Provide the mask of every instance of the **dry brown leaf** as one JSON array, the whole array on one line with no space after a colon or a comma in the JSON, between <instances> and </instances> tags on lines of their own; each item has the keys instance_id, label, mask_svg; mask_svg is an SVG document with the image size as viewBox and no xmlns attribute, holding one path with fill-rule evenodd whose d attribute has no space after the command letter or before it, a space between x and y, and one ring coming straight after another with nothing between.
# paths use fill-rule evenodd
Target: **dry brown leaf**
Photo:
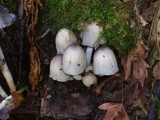
<instances>
[{"instance_id":1,"label":"dry brown leaf","mask_svg":"<svg viewBox=\"0 0 160 120\"><path fill-rule=\"evenodd\" d=\"M117 77L122 77L120 76L122 75L117 73L111 76L111 77L106 79L100 83L100 84L96 86L97 87L92 90L94 94L95 93L97 95L101 94L102 92L103 87L104 88L107 83L112 83L110 82L115 83L112 81L115 81L115 79L119 78Z\"/></svg>"},{"instance_id":2,"label":"dry brown leaf","mask_svg":"<svg viewBox=\"0 0 160 120\"><path fill-rule=\"evenodd\" d=\"M29 54L30 56L30 70L29 77L29 81L32 86L32 90L36 89L35 88L38 84L40 80L39 76L40 78L40 62L38 52L36 47L35 46L31 46Z\"/></svg>"},{"instance_id":3,"label":"dry brown leaf","mask_svg":"<svg viewBox=\"0 0 160 120\"><path fill-rule=\"evenodd\" d=\"M153 71L153 77L158 80L159 78L160 80L160 62L159 62L154 66Z\"/></svg>"},{"instance_id":4,"label":"dry brown leaf","mask_svg":"<svg viewBox=\"0 0 160 120\"><path fill-rule=\"evenodd\" d=\"M138 17L140 23L144 26L146 26L148 24L141 15L136 16Z\"/></svg>"},{"instance_id":5,"label":"dry brown leaf","mask_svg":"<svg viewBox=\"0 0 160 120\"><path fill-rule=\"evenodd\" d=\"M141 86L143 87L145 79L147 78L148 74L148 70L147 69L148 65L145 60L141 59L143 60L138 60L133 62L133 76L136 80L140 82Z\"/></svg>"},{"instance_id":6,"label":"dry brown leaf","mask_svg":"<svg viewBox=\"0 0 160 120\"><path fill-rule=\"evenodd\" d=\"M30 0L25 0L24 3L24 8L26 13L26 17L27 16L32 13L32 1Z\"/></svg>"},{"instance_id":7,"label":"dry brown leaf","mask_svg":"<svg viewBox=\"0 0 160 120\"><path fill-rule=\"evenodd\" d=\"M107 111L103 119L104 120L130 120L130 119L124 108L123 104L119 103L109 102L110 103L105 103L100 105L98 108L102 110L107 110Z\"/></svg>"},{"instance_id":8,"label":"dry brown leaf","mask_svg":"<svg viewBox=\"0 0 160 120\"><path fill-rule=\"evenodd\" d=\"M144 52L148 49L147 48L144 44L144 43L140 41L139 43L138 41L136 48L132 50L131 51L128 56L126 65L125 70L125 80L128 80L131 75L132 75L131 71L133 70L133 74L134 78L140 82L142 87L144 85L144 81L145 79L148 75L148 71L147 69L148 65L145 61L144 59L146 58L146 52Z\"/></svg>"},{"instance_id":9,"label":"dry brown leaf","mask_svg":"<svg viewBox=\"0 0 160 120\"><path fill-rule=\"evenodd\" d=\"M38 17L39 13L42 7L42 5L41 0L37 0L33 1L35 0L29 1L31 0L25 0L24 2L24 6L27 18L26 26L27 30L26 34L28 39L30 43L29 55L30 59L30 66L29 81L32 87L32 92L38 84L40 80L40 62L37 48L36 47L36 40L34 30L36 23L37 25Z\"/></svg>"}]
</instances>

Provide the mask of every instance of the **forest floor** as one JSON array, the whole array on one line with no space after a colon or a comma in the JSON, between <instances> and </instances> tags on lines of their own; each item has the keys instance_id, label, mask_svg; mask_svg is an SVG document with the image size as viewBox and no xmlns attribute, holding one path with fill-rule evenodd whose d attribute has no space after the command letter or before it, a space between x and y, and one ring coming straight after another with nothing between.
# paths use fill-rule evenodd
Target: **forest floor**
<instances>
[{"instance_id":1,"label":"forest floor","mask_svg":"<svg viewBox=\"0 0 160 120\"><path fill-rule=\"evenodd\" d=\"M10 120L103 120L146 120L160 120L160 115L159 92L160 87L158 83L160 73L159 69L160 65L159 61L160 59L159 48L160 42L159 35L160 29L156 26L160 26L159 18L160 14L160 4L159 0L137 0L137 2L130 0L124 0L126 4L136 11L137 15L133 19L136 24L142 24L141 28L137 29L138 39L137 45L129 52L128 56L122 57L118 56L117 60L119 68L119 72L111 76L98 77L98 83L89 88L85 87L81 81L77 81L75 80L62 83L52 80L49 76L49 65L52 57L56 55L55 39L55 35L50 32L44 37L36 40L36 47L38 48L41 71L38 86L35 87L34 91L27 90L23 94L25 98L24 102L17 108L11 111L10 112ZM24 39L23 43L19 42L17 37L18 31L14 31L18 26L17 22L11 27L6 29L6 37L1 39L0 43L6 57L5 57L14 79L17 84L17 90L26 83L31 88L28 79L30 61L28 52L29 48L29 44L25 38ZM6 90L9 91L2 74L0 84L4 84L6 86ZM40 36L45 31L41 31L35 36ZM22 62L20 67L19 59ZM19 47L23 44L22 48Z\"/></svg>"}]
</instances>

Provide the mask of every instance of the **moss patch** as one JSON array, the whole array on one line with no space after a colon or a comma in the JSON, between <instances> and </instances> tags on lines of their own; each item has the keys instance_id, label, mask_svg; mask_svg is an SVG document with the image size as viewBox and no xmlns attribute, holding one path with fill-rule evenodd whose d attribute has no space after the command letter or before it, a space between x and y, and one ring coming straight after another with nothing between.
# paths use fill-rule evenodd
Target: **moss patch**
<instances>
[{"instance_id":1,"label":"moss patch","mask_svg":"<svg viewBox=\"0 0 160 120\"><path fill-rule=\"evenodd\" d=\"M46 9L44 10L45 14L45 17L44 22L52 26L57 30L64 27L71 29L82 29L85 25L85 24L96 21L103 27L103 31L102 36L106 38L106 45L111 46L118 50L120 54L125 54L133 47L134 41L134 33L132 28L130 28L131 11L118 0L47 0L46 3ZM82 25L83 22L83 27Z\"/></svg>"},{"instance_id":2,"label":"moss patch","mask_svg":"<svg viewBox=\"0 0 160 120\"><path fill-rule=\"evenodd\" d=\"M4 7L8 8L9 12L16 12L17 10L17 6L18 6L16 2L13 0L0 0L0 5L4 6Z\"/></svg>"}]
</instances>

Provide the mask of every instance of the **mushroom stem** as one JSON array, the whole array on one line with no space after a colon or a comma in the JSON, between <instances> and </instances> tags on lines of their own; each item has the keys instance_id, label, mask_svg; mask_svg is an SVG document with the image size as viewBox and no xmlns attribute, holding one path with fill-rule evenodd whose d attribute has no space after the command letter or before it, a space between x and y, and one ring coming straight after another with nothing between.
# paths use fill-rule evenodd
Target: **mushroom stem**
<instances>
[{"instance_id":1,"label":"mushroom stem","mask_svg":"<svg viewBox=\"0 0 160 120\"><path fill-rule=\"evenodd\" d=\"M9 111L17 107L16 104L16 102L13 96L11 95L10 95L4 99L0 104L0 110L2 110L4 108L8 109ZM26 91L27 87L25 87L21 88L21 89L16 92L18 93L22 93L25 89Z\"/></svg>"},{"instance_id":2,"label":"mushroom stem","mask_svg":"<svg viewBox=\"0 0 160 120\"><path fill-rule=\"evenodd\" d=\"M8 96L4 90L3 89L1 85L0 86L0 93L1 97L8 97Z\"/></svg>"},{"instance_id":3,"label":"mushroom stem","mask_svg":"<svg viewBox=\"0 0 160 120\"><path fill-rule=\"evenodd\" d=\"M86 56L87 64L88 66L91 62L92 55L93 51L93 48L91 47L87 47L86 50Z\"/></svg>"},{"instance_id":4,"label":"mushroom stem","mask_svg":"<svg viewBox=\"0 0 160 120\"><path fill-rule=\"evenodd\" d=\"M16 87L14 83L13 78L9 69L6 62L5 62L3 66L1 68L2 73L5 78L8 85L10 89L10 92L12 92L16 91ZM1 46L0 47L0 59L4 60L5 59L3 53Z\"/></svg>"}]
</instances>

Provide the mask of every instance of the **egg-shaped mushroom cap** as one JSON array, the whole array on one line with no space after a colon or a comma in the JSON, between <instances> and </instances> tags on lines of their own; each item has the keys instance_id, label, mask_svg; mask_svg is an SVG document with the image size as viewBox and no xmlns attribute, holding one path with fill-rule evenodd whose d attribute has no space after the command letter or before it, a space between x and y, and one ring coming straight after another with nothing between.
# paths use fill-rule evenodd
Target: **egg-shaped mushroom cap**
<instances>
[{"instance_id":1,"label":"egg-shaped mushroom cap","mask_svg":"<svg viewBox=\"0 0 160 120\"><path fill-rule=\"evenodd\" d=\"M118 71L119 69L118 67L116 58L113 52L109 47L102 46L96 50L94 54L93 61L93 70L94 74L101 76L106 75L112 75Z\"/></svg>"},{"instance_id":2,"label":"egg-shaped mushroom cap","mask_svg":"<svg viewBox=\"0 0 160 120\"><path fill-rule=\"evenodd\" d=\"M67 74L63 72L62 67L62 54L58 54L52 58L50 65L50 75L49 76L54 80L56 80L60 82L65 82L69 80L73 80L73 77L69 75L67 75Z\"/></svg>"},{"instance_id":3,"label":"egg-shaped mushroom cap","mask_svg":"<svg viewBox=\"0 0 160 120\"><path fill-rule=\"evenodd\" d=\"M63 28L59 30L56 36L55 42L56 44L57 54L63 54L65 48L74 43L77 43L77 39L74 33L71 31L65 28Z\"/></svg>"},{"instance_id":4,"label":"egg-shaped mushroom cap","mask_svg":"<svg viewBox=\"0 0 160 120\"><path fill-rule=\"evenodd\" d=\"M86 60L85 53L83 49L80 45L74 44L73 44L69 46L65 49L63 56L63 60L62 61L63 67L62 67L64 72L70 75L77 75L83 72L86 67L86 63L87 65Z\"/></svg>"},{"instance_id":5,"label":"egg-shaped mushroom cap","mask_svg":"<svg viewBox=\"0 0 160 120\"><path fill-rule=\"evenodd\" d=\"M90 87L92 85L97 83L97 79L96 75L92 74L94 73L89 72L85 73L85 74L82 78L82 82L86 87Z\"/></svg>"},{"instance_id":6,"label":"egg-shaped mushroom cap","mask_svg":"<svg viewBox=\"0 0 160 120\"><path fill-rule=\"evenodd\" d=\"M103 43L103 39L101 39L98 43L97 40L98 40L103 29L101 29L103 28L96 23L98 22L96 22L88 24L82 32L81 35L82 41L82 45L91 47L95 47L99 44Z\"/></svg>"}]
</instances>

